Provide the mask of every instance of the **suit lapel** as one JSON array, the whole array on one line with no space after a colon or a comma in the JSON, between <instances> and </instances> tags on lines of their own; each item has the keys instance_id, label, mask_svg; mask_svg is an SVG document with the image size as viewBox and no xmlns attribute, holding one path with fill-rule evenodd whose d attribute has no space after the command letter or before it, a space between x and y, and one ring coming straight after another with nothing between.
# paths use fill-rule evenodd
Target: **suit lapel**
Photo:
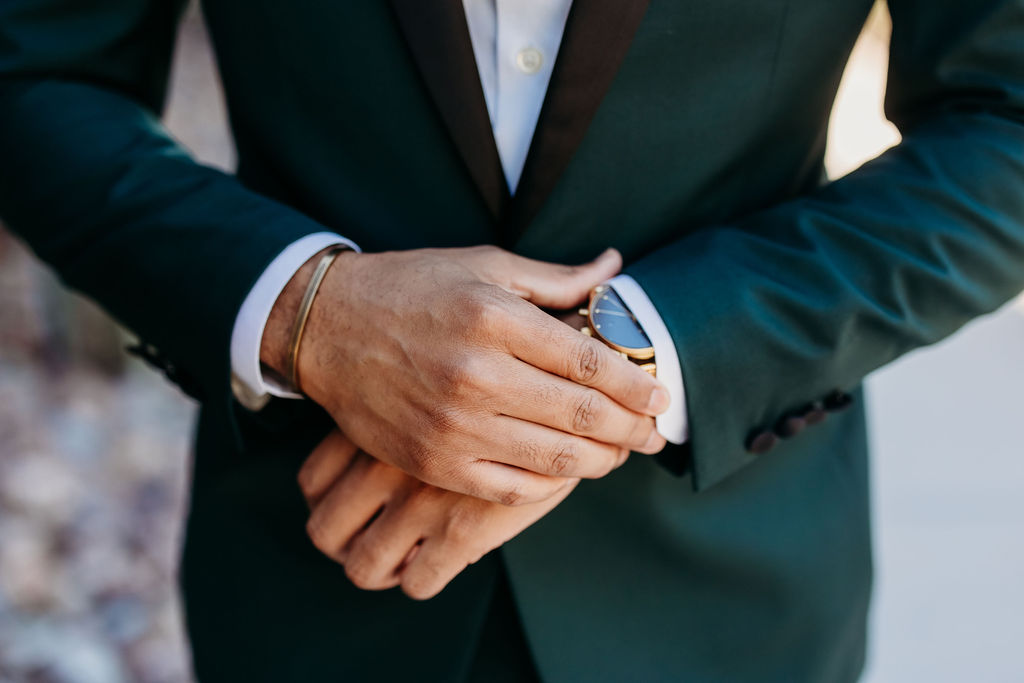
<instances>
[{"instance_id":1,"label":"suit lapel","mask_svg":"<svg viewBox=\"0 0 1024 683\"><path fill-rule=\"evenodd\" d=\"M513 243L537 213L555 186L583 138L592 119L616 75L648 6L650 0L575 0L568 17L562 42L517 191L504 221L503 230L508 244Z\"/></svg>"},{"instance_id":2,"label":"suit lapel","mask_svg":"<svg viewBox=\"0 0 1024 683\"><path fill-rule=\"evenodd\" d=\"M391 0L400 26L427 87L454 143L493 216L499 218L508 205L509 193L494 138L461 0Z\"/></svg>"},{"instance_id":3,"label":"suit lapel","mask_svg":"<svg viewBox=\"0 0 1024 683\"><path fill-rule=\"evenodd\" d=\"M575 0L568 16L562 42L515 197L510 200L487 109L461 0L391 0L400 26L432 98L460 154L493 215L502 219L503 242L510 246L539 211L583 139L589 125L622 62L650 0Z\"/></svg>"}]
</instances>

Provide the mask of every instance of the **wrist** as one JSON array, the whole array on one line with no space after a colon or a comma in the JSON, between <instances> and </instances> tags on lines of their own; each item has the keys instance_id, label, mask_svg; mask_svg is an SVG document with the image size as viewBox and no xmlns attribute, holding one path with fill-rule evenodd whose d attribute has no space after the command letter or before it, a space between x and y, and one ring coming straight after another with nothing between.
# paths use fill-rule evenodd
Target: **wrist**
<instances>
[{"instance_id":1,"label":"wrist","mask_svg":"<svg viewBox=\"0 0 1024 683\"><path fill-rule=\"evenodd\" d=\"M318 264L324 255L334 246L319 251L307 260L296 272L279 295L268 317L261 341L260 352L260 363L267 370L287 382L291 339L300 310L302 301Z\"/></svg>"}]
</instances>

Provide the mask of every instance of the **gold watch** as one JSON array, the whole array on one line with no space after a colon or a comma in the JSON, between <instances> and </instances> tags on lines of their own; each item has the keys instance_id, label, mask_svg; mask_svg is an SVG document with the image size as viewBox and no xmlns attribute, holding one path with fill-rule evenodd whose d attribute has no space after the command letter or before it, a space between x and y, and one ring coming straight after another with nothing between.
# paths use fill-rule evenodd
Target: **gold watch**
<instances>
[{"instance_id":1,"label":"gold watch","mask_svg":"<svg viewBox=\"0 0 1024 683\"><path fill-rule=\"evenodd\" d=\"M606 285L599 285L591 291L588 307L578 312L586 318L587 325L580 329L582 333L596 338L653 376L656 376L655 348L634 315L621 299L614 289Z\"/></svg>"}]
</instances>

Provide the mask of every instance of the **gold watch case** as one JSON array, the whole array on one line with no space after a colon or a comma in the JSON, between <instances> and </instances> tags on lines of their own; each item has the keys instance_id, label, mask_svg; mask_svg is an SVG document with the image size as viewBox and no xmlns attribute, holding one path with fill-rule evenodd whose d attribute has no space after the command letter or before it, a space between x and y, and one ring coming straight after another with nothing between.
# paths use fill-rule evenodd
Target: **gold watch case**
<instances>
[{"instance_id":1,"label":"gold watch case","mask_svg":"<svg viewBox=\"0 0 1024 683\"><path fill-rule=\"evenodd\" d=\"M654 360L655 352L653 346L626 345L610 338L602 333L602 328L608 329L607 317L610 315L628 317L636 327L641 337L649 343L634 315L611 288L605 285L598 285L591 292L587 308L580 309L579 313L586 318L587 325L581 329L582 333L596 338L617 352L623 357L635 363L650 374L655 376L656 366ZM609 306L605 309L599 308L603 300ZM606 320L603 325L601 321L602 317ZM616 297L614 302L609 295Z\"/></svg>"}]
</instances>

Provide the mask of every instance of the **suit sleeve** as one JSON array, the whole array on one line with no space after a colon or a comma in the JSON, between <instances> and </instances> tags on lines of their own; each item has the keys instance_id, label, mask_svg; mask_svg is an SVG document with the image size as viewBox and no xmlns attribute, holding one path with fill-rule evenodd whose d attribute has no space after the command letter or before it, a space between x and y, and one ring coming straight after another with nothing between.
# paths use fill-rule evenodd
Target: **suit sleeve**
<instances>
[{"instance_id":1,"label":"suit sleeve","mask_svg":"<svg viewBox=\"0 0 1024 683\"><path fill-rule=\"evenodd\" d=\"M886 111L903 135L903 143L851 174L815 192L725 225L709 227L655 252L627 269L653 300L676 344L686 384L695 487L706 490L756 459L751 439L830 394L841 398L873 370L911 350L941 340L978 315L992 311L1024 288L1024 0L889 0L894 26Z\"/></svg>"},{"instance_id":2,"label":"suit sleeve","mask_svg":"<svg viewBox=\"0 0 1024 683\"><path fill-rule=\"evenodd\" d=\"M59 0L3 0L0 11L0 217L72 286L91 296L142 338L146 348L157 347L161 364L189 393L204 400L230 400L230 339L235 316L248 291L274 257L293 241L324 228L293 210L247 190L234 177L198 164L165 132L157 117L164 97L175 33L183 3L179 0L96 0L84 4Z\"/></svg>"}]
</instances>

